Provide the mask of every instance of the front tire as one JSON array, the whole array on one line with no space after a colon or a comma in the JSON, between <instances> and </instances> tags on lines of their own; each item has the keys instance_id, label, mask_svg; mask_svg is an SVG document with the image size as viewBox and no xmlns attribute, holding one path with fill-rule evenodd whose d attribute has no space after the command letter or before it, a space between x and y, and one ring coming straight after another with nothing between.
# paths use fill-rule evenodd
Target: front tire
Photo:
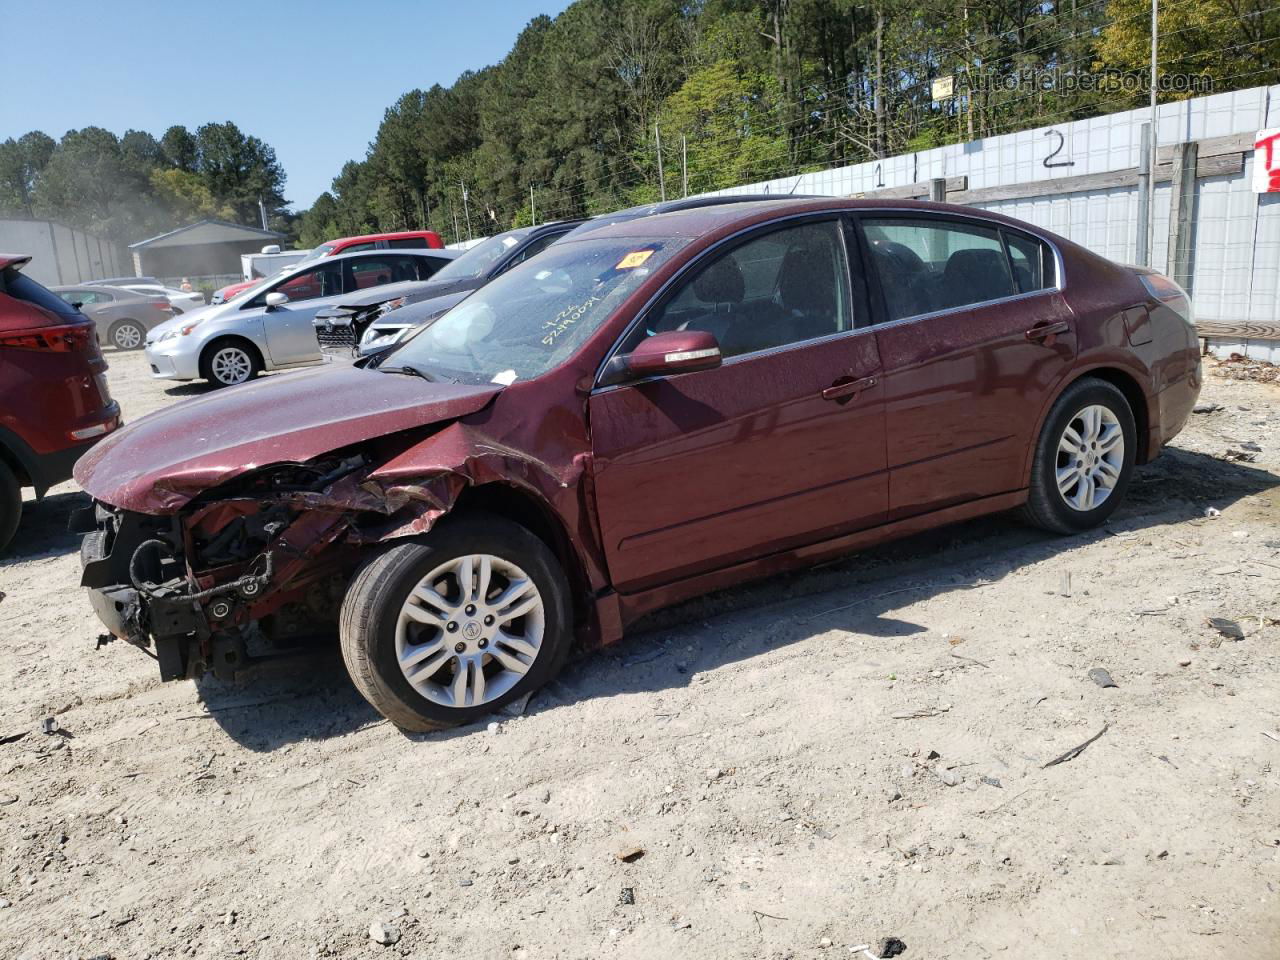
<instances>
[{"instance_id":1,"label":"front tire","mask_svg":"<svg viewBox=\"0 0 1280 960\"><path fill-rule=\"evenodd\" d=\"M0 555L8 547L18 527L21 517L23 505L19 481L7 464L0 459Z\"/></svg>"},{"instance_id":2,"label":"front tire","mask_svg":"<svg viewBox=\"0 0 1280 960\"><path fill-rule=\"evenodd\" d=\"M1133 471L1138 442L1133 412L1123 393L1111 383L1087 376L1071 384L1054 405L1039 436L1032 466L1028 501L1022 511L1028 522L1052 532L1071 534L1092 528L1104 523L1122 502Z\"/></svg>"},{"instance_id":3,"label":"front tire","mask_svg":"<svg viewBox=\"0 0 1280 960\"><path fill-rule=\"evenodd\" d=\"M553 552L526 528L486 513L447 518L421 540L402 543L375 557L356 576L343 600L339 628L343 657L356 688L384 716L406 731L427 732L472 722L549 682L560 670L571 646L572 628L567 580Z\"/></svg>"},{"instance_id":4,"label":"front tire","mask_svg":"<svg viewBox=\"0 0 1280 960\"><path fill-rule=\"evenodd\" d=\"M146 331L142 325L136 321L127 319L118 321L110 328L109 337L111 344L121 351L131 351L140 349L145 345Z\"/></svg>"},{"instance_id":5,"label":"front tire","mask_svg":"<svg viewBox=\"0 0 1280 960\"><path fill-rule=\"evenodd\" d=\"M201 376L215 387L229 387L247 382L258 376L262 369L262 360L256 348L246 341L235 338L226 338L215 341L207 346L201 356L200 365Z\"/></svg>"}]
</instances>

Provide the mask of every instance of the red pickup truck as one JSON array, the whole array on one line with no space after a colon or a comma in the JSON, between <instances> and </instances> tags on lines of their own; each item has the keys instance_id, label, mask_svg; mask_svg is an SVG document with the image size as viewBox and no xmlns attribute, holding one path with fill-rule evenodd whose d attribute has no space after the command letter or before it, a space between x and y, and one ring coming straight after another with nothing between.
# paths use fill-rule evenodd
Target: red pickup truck
<instances>
[{"instance_id":1,"label":"red pickup truck","mask_svg":"<svg viewBox=\"0 0 1280 960\"><path fill-rule=\"evenodd\" d=\"M350 253L373 249L420 249L424 248L441 249L445 246L442 239L436 231L408 231L404 232L374 234L342 238L327 242L314 248L300 263L342 253ZM262 281L255 279L226 286L216 291L211 299L213 303L223 303Z\"/></svg>"}]
</instances>

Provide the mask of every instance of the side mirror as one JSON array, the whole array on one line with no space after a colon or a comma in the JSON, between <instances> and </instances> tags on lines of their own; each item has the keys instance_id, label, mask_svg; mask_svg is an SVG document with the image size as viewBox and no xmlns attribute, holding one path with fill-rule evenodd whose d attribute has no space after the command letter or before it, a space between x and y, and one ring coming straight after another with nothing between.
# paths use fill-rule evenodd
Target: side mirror
<instances>
[{"instance_id":1,"label":"side mirror","mask_svg":"<svg viewBox=\"0 0 1280 960\"><path fill-rule=\"evenodd\" d=\"M288 296L277 291L266 294L264 301L265 306L269 309L281 306L289 302Z\"/></svg>"},{"instance_id":2,"label":"side mirror","mask_svg":"<svg viewBox=\"0 0 1280 960\"><path fill-rule=\"evenodd\" d=\"M623 358L628 372L634 376L645 377L689 372L714 368L720 365L722 358L721 351L715 336L708 331L688 330L664 332L652 335L639 343L634 351Z\"/></svg>"}]
</instances>

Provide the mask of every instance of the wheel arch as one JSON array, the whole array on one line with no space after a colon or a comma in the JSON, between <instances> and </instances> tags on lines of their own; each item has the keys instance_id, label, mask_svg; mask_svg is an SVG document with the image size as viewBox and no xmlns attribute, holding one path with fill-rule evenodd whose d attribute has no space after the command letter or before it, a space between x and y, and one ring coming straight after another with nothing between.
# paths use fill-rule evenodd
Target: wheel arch
<instances>
[{"instance_id":1,"label":"wheel arch","mask_svg":"<svg viewBox=\"0 0 1280 960\"><path fill-rule=\"evenodd\" d=\"M522 526L544 543L557 558L569 581L575 620L579 623L589 622L592 593L586 567L563 521L551 507L536 495L520 487L500 482L493 482L474 486L466 486L446 516L455 517L474 511L496 515Z\"/></svg>"},{"instance_id":2,"label":"wheel arch","mask_svg":"<svg viewBox=\"0 0 1280 960\"><path fill-rule=\"evenodd\" d=\"M122 317L111 320L107 327L107 334L109 341L116 329L122 324L129 323L137 326L142 332L144 340L148 331L145 323L133 317Z\"/></svg>"},{"instance_id":3,"label":"wheel arch","mask_svg":"<svg viewBox=\"0 0 1280 960\"><path fill-rule=\"evenodd\" d=\"M1135 372L1116 366L1103 364L1073 371L1072 375L1064 378L1044 405L1038 417L1035 429L1028 443L1023 472L1024 486L1029 485L1032 464L1038 440L1051 411L1066 390L1081 379L1090 378L1101 380L1115 386L1125 397L1133 413L1138 445L1135 462L1144 464L1150 460L1150 433L1151 413L1149 400Z\"/></svg>"},{"instance_id":4,"label":"wheel arch","mask_svg":"<svg viewBox=\"0 0 1280 960\"><path fill-rule=\"evenodd\" d=\"M198 359L198 366L203 370L212 359L212 354L220 345L231 344L247 347L255 354L260 368L264 370L268 368L265 355L261 347L249 337L238 333L222 333L212 337L201 347Z\"/></svg>"},{"instance_id":5,"label":"wheel arch","mask_svg":"<svg viewBox=\"0 0 1280 960\"><path fill-rule=\"evenodd\" d=\"M16 444L6 442L6 430L0 427L0 460L16 477L20 486L37 486L36 476L31 462L20 453ZM37 488L37 496L43 495L44 490Z\"/></svg>"}]
</instances>

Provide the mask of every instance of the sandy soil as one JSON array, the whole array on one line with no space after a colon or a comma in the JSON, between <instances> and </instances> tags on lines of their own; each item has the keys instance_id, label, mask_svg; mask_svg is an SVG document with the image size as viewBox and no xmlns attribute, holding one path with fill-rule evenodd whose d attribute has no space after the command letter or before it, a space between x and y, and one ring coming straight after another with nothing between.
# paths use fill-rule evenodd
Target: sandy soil
<instances>
[{"instance_id":1,"label":"sandy soil","mask_svg":"<svg viewBox=\"0 0 1280 960\"><path fill-rule=\"evenodd\" d=\"M286 664L241 684L159 683L152 661L123 642L94 649L100 629L79 589L75 538L64 533L67 510L83 498L69 485L30 509L11 555L0 566L0 953L0 957L184 957L783 958L851 956L858 945L897 936L909 958L1280 957L1280 385L1210 379L1202 397L1222 408L1197 416L1173 449L1139 474L1127 503L1104 531L1060 540L999 517L959 526L663 614L617 648L578 660L522 714L441 735L404 736L358 698L334 657ZM151 383L139 355L113 355L110 379L129 419L200 390ZM1244 639L1222 637L1208 617L1236 620ZM1255 463L1223 459L1250 441L1262 447ZM1104 729L1074 760L1044 765ZM370 937L373 922L395 929L388 947ZM1102 689L1087 674L1106 667L1118 686ZM40 732L51 715L63 732Z\"/></svg>"}]
</instances>

